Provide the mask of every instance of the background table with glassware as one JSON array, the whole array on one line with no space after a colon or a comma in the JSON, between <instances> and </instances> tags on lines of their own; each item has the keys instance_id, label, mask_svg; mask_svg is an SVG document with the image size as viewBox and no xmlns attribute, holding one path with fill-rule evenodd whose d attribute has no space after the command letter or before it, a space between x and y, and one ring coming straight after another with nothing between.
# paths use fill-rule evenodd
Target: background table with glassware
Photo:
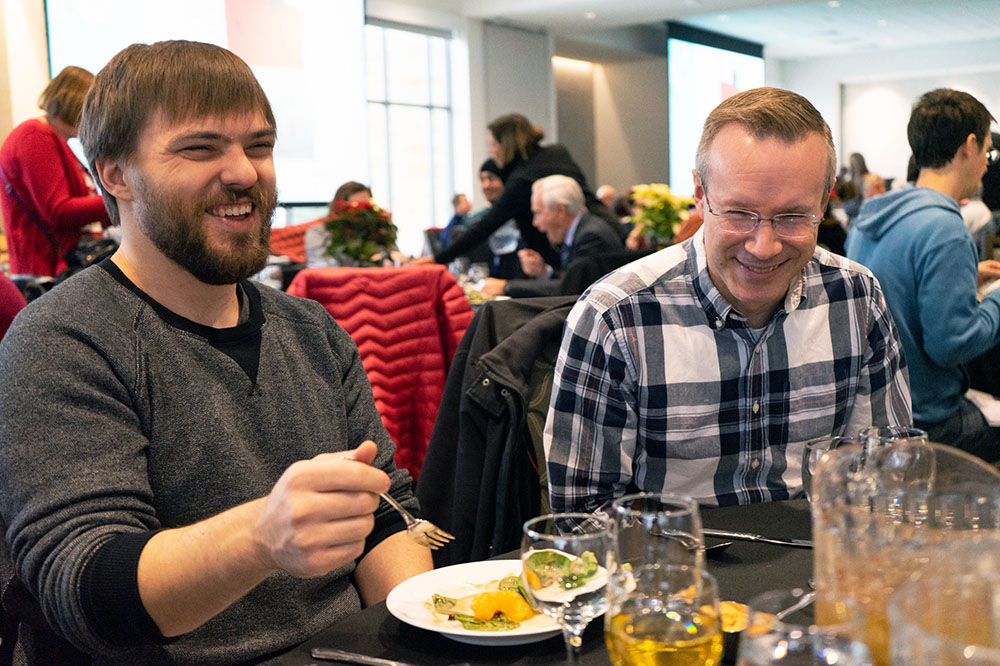
<instances>
[{"instance_id":1,"label":"background table with glassware","mask_svg":"<svg viewBox=\"0 0 1000 666\"><path fill-rule=\"evenodd\" d=\"M367 655L432 666L442 666L462 662L473 664L559 664L566 658L561 635L540 642L516 646L486 647L460 643L441 634L413 627L393 617L382 602L346 619L314 637L283 657L280 663L286 666L302 666L317 662L309 656L311 647L332 647ZM812 574L812 550L780 545L735 541L733 545L707 558L707 569L718 579L720 598L744 603L757 594L772 589L806 587ZM757 533L771 537L811 539L811 526L808 503L804 500L785 501L701 510L704 527L733 531ZM584 665L607 665L609 660L603 637L603 621L598 617L586 631L580 663ZM706 545L710 546L721 540L707 536Z\"/></svg>"}]
</instances>

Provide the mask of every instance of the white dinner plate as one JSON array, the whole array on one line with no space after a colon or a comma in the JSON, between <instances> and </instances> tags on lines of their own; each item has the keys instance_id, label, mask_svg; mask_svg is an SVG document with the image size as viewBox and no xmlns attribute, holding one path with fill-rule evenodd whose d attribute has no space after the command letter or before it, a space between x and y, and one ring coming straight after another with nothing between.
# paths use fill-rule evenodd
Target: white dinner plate
<instances>
[{"instance_id":1,"label":"white dinner plate","mask_svg":"<svg viewBox=\"0 0 1000 666\"><path fill-rule=\"evenodd\" d=\"M431 608L431 597L435 593L451 597L459 597L474 593L482 585L509 575L519 575L521 571L521 560L489 560L461 564L440 568L417 575L399 584L391 591L386 600L387 609L396 618L415 627L438 632L456 641L477 645L497 646L526 644L543 640L562 633L558 625L550 616L540 614L524 622L516 629L505 631L476 631L464 629L458 621L448 621L443 615L434 613Z\"/></svg>"}]
</instances>

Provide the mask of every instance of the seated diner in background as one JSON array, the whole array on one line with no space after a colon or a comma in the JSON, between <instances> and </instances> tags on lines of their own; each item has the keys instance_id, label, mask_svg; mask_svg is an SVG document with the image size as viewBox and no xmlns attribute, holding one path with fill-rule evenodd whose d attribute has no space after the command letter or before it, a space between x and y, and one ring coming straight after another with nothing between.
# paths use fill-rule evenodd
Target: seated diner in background
<instances>
[{"instance_id":1,"label":"seated diner in background","mask_svg":"<svg viewBox=\"0 0 1000 666\"><path fill-rule=\"evenodd\" d=\"M365 606L381 601L398 582L432 567L428 551L408 539L400 516L378 497L383 492L416 511L409 475L393 464L395 447L379 418L357 348L321 305L249 281L267 262L269 225L277 200L273 158L276 128L270 104L248 65L226 49L196 42L172 41L128 46L102 69L85 101L80 136L88 161L98 177L111 218L122 225L122 246L112 257L81 272L22 311L0 344L0 516L17 576L6 589L22 589L20 608L5 607L5 617L28 624L40 655L65 641L102 664L248 664L270 660ZM51 655L37 664L68 663Z\"/></svg>"},{"instance_id":2,"label":"seated diner in background","mask_svg":"<svg viewBox=\"0 0 1000 666\"><path fill-rule=\"evenodd\" d=\"M539 253L529 249L522 249L519 253L522 271L530 277L526 279L510 280L487 278L482 291L487 296L537 297L561 294L561 280L566 268L575 260L591 256L625 251L622 240L609 226L606 221L588 212L585 206L583 193L577 182L568 176L553 175L535 181L532 187L531 205L533 214L533 226L543 232L552 246L559 248L561 270L547 265Z\"/></svg>"},{"instance_id":3,"label":"seated diner in background","mask_svg":"<svg viewBox=\"0 0 1000 666\"><path fill-rule=\"evenodd\" d=\"M595 283L569 314L558 357L544 439L552 511L597 511L622 494L637 490L687 494L706 505L730 505L786 499L801 493L801 458L806 440L823 435L853 433L868 425L910 425L910 399L899 337L876 279L866 268L817 247L816 230L836 174L835 150L828 125L807 99L783 89L760 88L732 95L708 115L697 152L694 178L696 210L705 222L692 238L627 265Z\"/></svg>"}]
</instances>

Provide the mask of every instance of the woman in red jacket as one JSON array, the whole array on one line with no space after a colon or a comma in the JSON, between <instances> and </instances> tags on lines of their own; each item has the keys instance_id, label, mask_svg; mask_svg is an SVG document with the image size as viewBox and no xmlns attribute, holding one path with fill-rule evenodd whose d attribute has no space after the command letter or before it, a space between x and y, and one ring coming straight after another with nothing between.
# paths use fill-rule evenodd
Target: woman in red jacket
<instances>
[{"instance_id":1,"label":"woman in red jacket","mask_svg":"<svg viewBox=\"0 0 1000 666\"><path fill-rule=\"evenodd\" d=\"M0 207L2 211L12 277L55 276L66 267L63 257L80 242L82 227L96 221L108 223L108 215L90 177L66 142L76 135L84 98L94 78L91 72L71 66L62 70L47 86L39 98L39 105L45 115L22 122L7 137L0 148L0 168L6 181L0 189ZM48 234L41 229L33 216L46 227Z\"/></svg>"}]
</instances>

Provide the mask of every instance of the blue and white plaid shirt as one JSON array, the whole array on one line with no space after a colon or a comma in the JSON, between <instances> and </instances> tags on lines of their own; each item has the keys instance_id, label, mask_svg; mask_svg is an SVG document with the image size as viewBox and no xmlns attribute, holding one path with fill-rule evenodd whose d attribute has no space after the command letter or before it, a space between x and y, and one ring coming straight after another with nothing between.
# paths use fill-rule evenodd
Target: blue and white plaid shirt
<instances>
[{"instance_id":1,"label":"blue and white plaid shirt","mask_svg":"<svg viewBox=\"0 0 1000 666\"><path fill-rule=\"evenodd\" d=\"M568 317L559 354L544 438L552 511L596 511L618 496L635 489L683 493L707 505L729 505L785 499L801 490L801 458L806 440L826 434L853 434L866 425L910 425L910 394L899 337L877 280L867 268L818 247L767 326L758 336L722 296L708 276L702 230L689 240L629 264L598 281L579 300Z\"/></svg>"}]
</instances>

